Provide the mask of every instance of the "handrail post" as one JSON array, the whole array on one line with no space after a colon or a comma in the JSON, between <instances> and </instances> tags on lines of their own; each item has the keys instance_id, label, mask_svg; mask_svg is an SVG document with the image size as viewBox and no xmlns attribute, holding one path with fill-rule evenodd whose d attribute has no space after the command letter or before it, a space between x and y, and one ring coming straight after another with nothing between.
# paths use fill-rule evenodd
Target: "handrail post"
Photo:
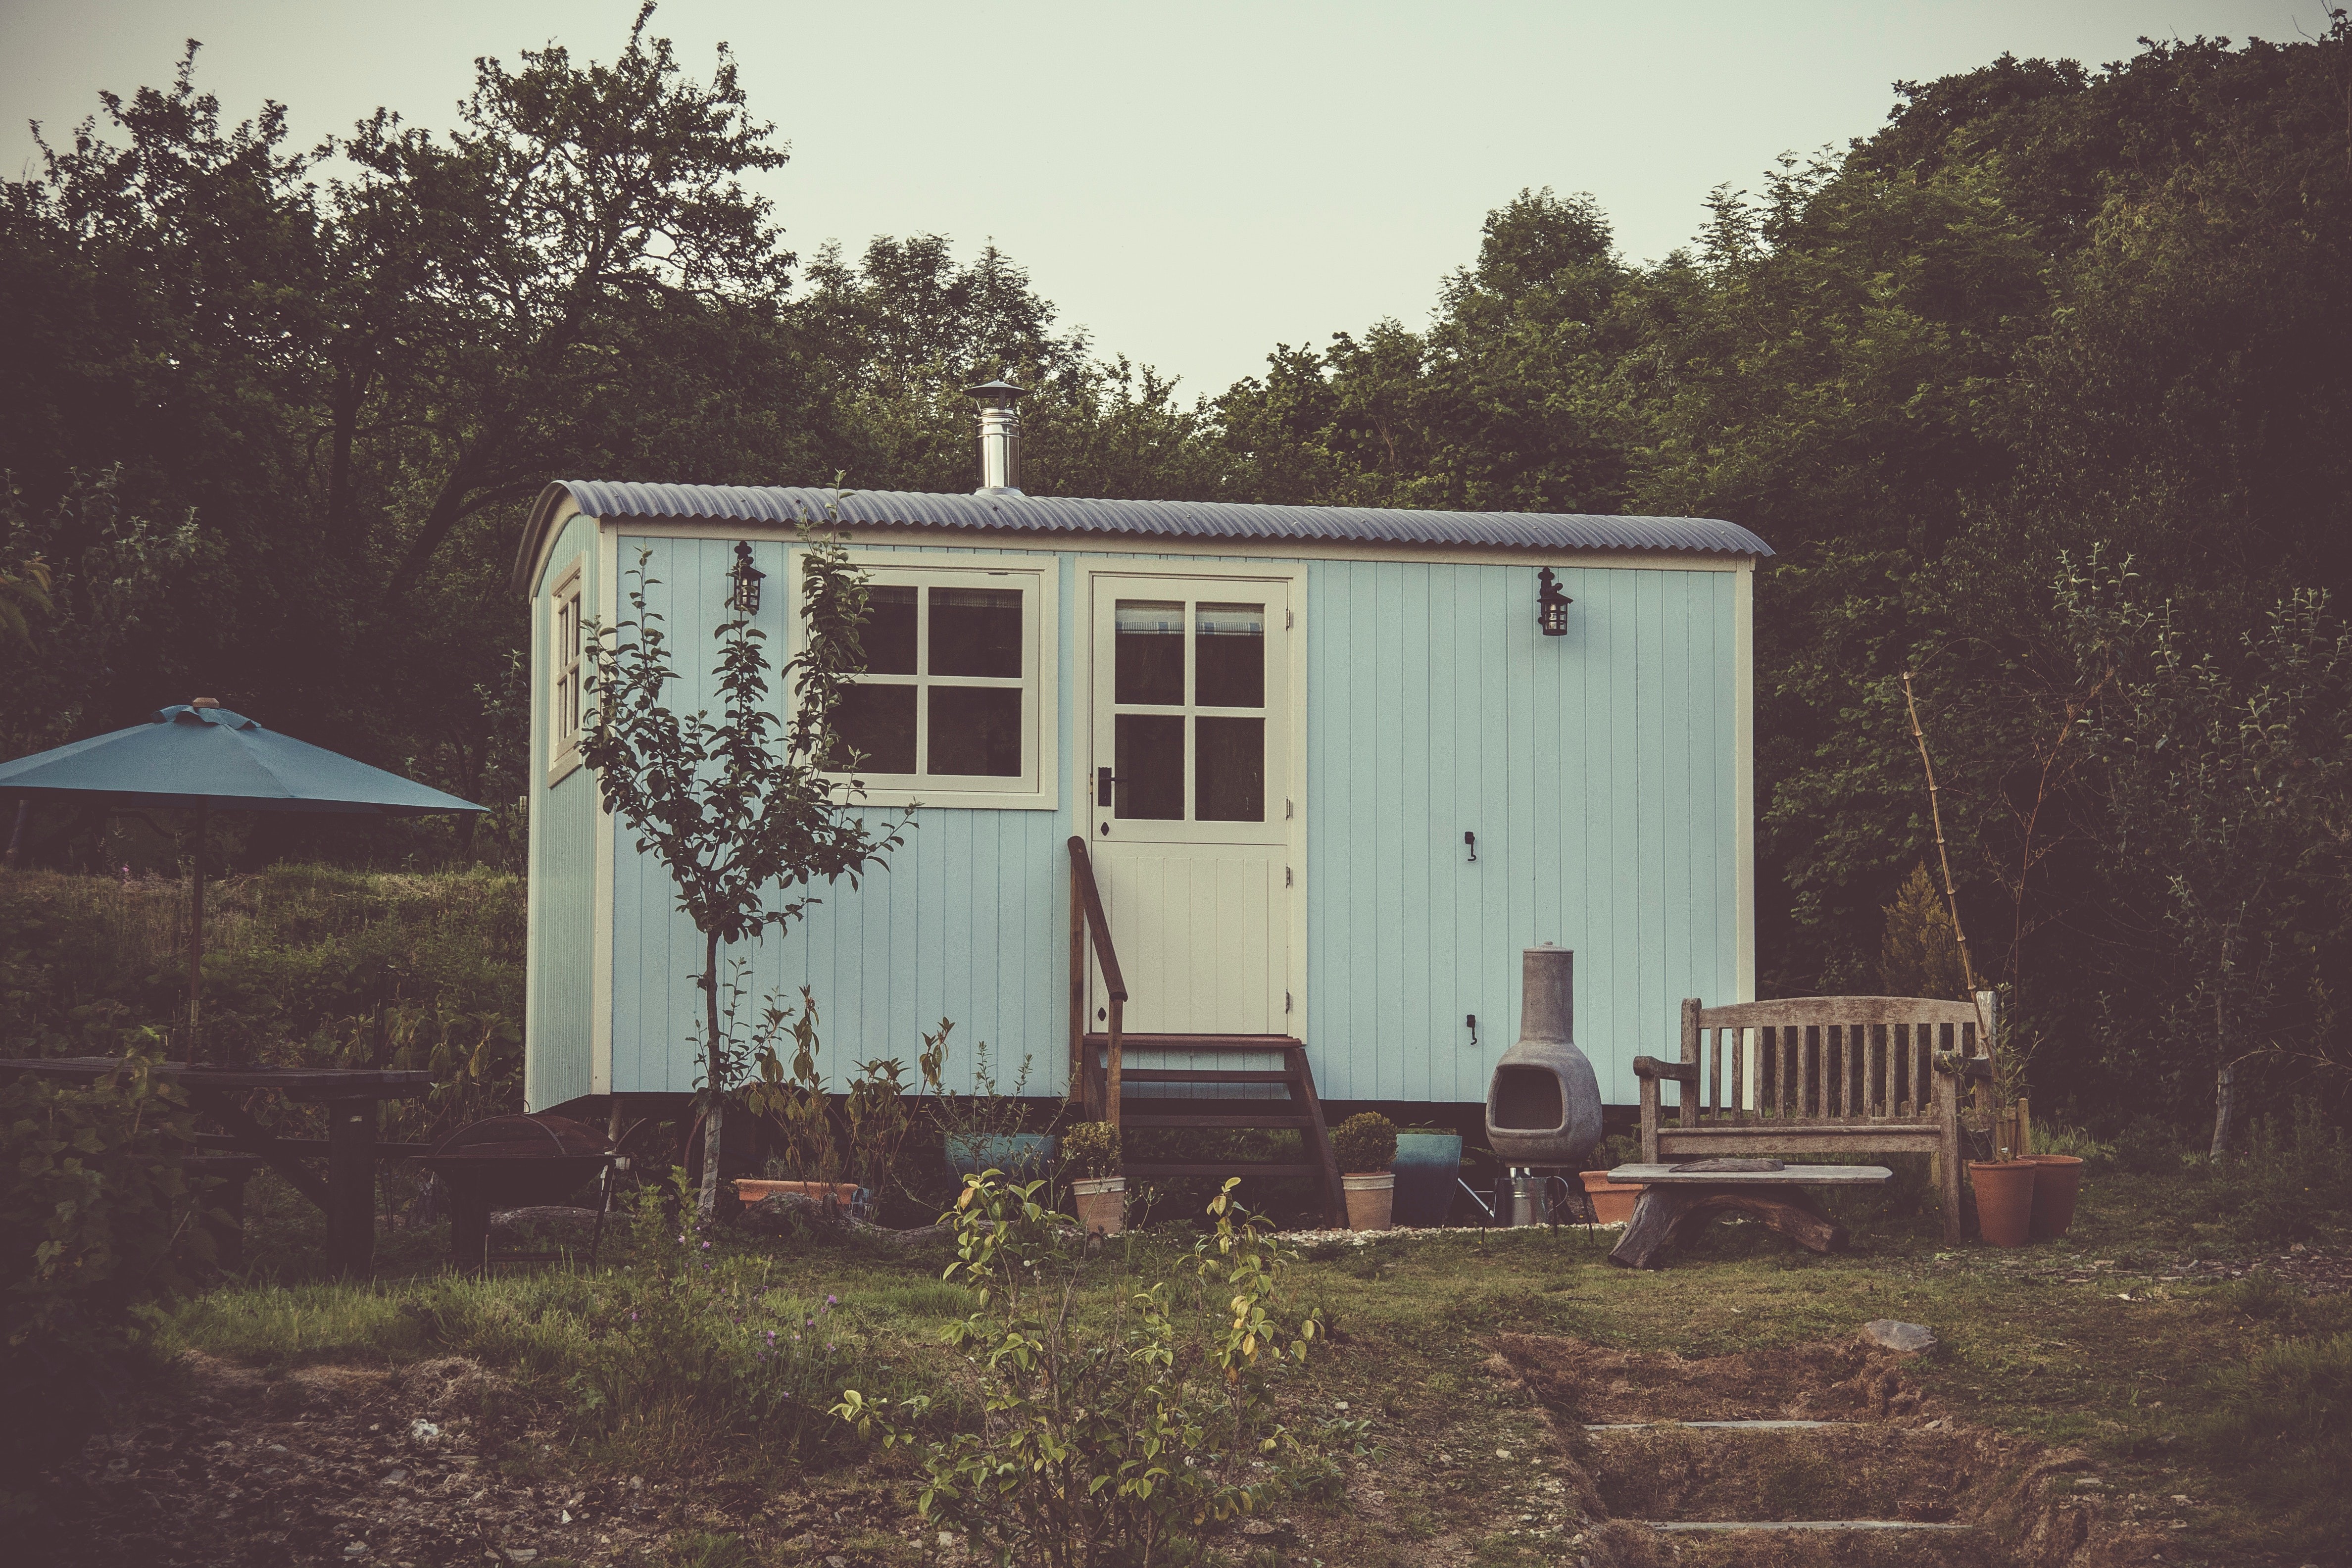
<instances>
[{"instance_id":1,"label":"handrail post","mask_svg":"<svg viewBox=\"0 0 2352 1568\"><path fill-rule=\"evenodd\" d=\"M1114 994L1108 1001L1108 1030L1109 1037L1105 1113L1103 1118L1115 1129L1119 1128L1123 1036L1123 998Z\"/></svg>"},{"instance_id":2,"label":"handrail post","mask_svg":"<svg viewBox=\"0 0 2352 1568\"><path fill-rule=\"evenodd\" d=\"M1068 975L1069 1074L1066 1098L1078 1100L1085 1108L1091 1111L1084 1042L1086 973L1085 935L1085 913L1079 883L1079 867L1073 854L1069 882L1069 971Z\"/></svg>"}]
</instances>

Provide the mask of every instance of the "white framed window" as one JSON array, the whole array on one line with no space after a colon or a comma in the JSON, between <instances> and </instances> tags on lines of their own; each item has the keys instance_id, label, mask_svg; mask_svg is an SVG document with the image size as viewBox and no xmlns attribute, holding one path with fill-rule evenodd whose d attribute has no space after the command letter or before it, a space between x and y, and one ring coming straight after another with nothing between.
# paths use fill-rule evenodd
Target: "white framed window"
<instances>
[{"instance_id":1,"label":"white framed window","mask_svg":"<svg viewBox=\"0 0 2352 1568\"><path fill-rule=\"evenodd\" d=\"M1057 560L1030 556L911 557L859 553L857 563L868 575L869 616L862 635L866 664L835 716L835 744L856 754L835 776L860 781L866 803L1000 809L1051 809L1056 805L1055 700Z\"/></svg>"},{"instance_id":2,"label":"white framed window","mask_svg":"<svg viewBox=\"0 0 2352 1568\"><path fill-rule=\"evenodd\" d=\"M558 579L551 595L549 681L548 783L552 784L580 764L579 742L583 720L583 562L576 562Z\"/></svg>"}]
</instances>

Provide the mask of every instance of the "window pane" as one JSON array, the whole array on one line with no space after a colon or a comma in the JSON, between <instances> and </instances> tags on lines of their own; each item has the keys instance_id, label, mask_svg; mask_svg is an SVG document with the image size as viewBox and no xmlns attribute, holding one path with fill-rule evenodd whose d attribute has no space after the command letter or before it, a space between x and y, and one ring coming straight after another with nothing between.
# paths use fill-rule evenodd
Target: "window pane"
<instances>
[{"instance_id":1,"label":"window pane","mask_svg":"<svg viewBox=\"0 0 2352 1568\"><path fill-rule=\"evenodd\" d=\"M929 673L938 676L1018 677L1022 676L1022 594L1016 590L983 590L934 587L929 590Z\"/></svg>"},{"instance_id":2,"label":"window pane","mask_svg":"<svg viewBox=\"0 0 2352 1568\"><path fill-rule=\"evenodd\" d=\"M833 771L852 771L848 752L859 753L854 770L861 773L913 773L916 767L916 689L911 686L861 684L850 685L834 716L835 746L827 761Z\"/></svg>"},{"instance_id":3,"label":"window pane","mask_svg":"<svg viewBox=\"0 0 2352 1568\"><path fill-rule=\"evenodd\" d=\"M1263 707L1264 703L1265 636L1264 605L1202 603L1196 605L1195 705L1205 707Z\"/></svg>"},{"instance_id":4,"label":"window pane","mask_svg":"<svg viewBox=\"0 0 2352 1568\"><path fill-rule=\"evenodd\" d=\"M1256 822L1265 820L1265 720L1259 719L1213 718L1197 718L1196 794L1195 819L1205 821Z\"/></svg>"},{"instance_id":5,"label":"window pane","mask_svg":"<svg viewBox=\"0 0 2352 1568\"><path fill-rule=\"evenodd\" d=\"M1181 716L1120 714L1115 719L1116 816L1131 819L1181 820L1183 816L1183 723Z\"/></svg>"},{"instance_id":6,"label":"window pane","mask_svg":"<svg viewBox=\"0 0 2352 1568\"><path fill-rule=\"evenodd\" d=\"M917 673L917 612L919 590L911 586L875 584L868 587L869 617L860 632L868 673L911 675ZM906 771L912 772L911 762Z\"/></svg>"},{"instance_id":7,"label":"window pane","mask_svg":"<svg viewBox=\"0 0 2352 1568\"><path fill-rule=\"evenodd\" d=\"M1022 773L1022 692L1019 689L932 686L929 692L929 741L927 768L931 774L1017 777Z\"/></svg>"},{"instance_id":8,"label":"window pane","mask_svg":"<svg viewBox=\"0 0 2352 1568\"><path fill-rule=\"evenodd\" d=\"M1184 701L1182 658L1184 605L1180 602L1120 601L1117 601L1114 622L1116 658L1115 701L1118 703L1181 705Z\"/></svg>"}]
</instances>

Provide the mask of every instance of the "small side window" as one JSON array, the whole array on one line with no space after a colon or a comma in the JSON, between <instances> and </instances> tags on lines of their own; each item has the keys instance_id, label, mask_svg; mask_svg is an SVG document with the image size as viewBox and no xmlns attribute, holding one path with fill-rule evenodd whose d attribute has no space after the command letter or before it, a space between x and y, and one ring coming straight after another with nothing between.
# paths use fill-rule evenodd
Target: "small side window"
<instances>
[{"instance_id":1,"label":"small side window","mask_svg":"<svg viewBox=\"0 0 2352 1568\"><path fill-rule=\"evenodd\" d=\"M578 763L579 736L583 720L583 668L584 644L582 567L576 563L560 579L552 594L551 621L549 765L551 783Z\"/></svg>"}]
</instances>

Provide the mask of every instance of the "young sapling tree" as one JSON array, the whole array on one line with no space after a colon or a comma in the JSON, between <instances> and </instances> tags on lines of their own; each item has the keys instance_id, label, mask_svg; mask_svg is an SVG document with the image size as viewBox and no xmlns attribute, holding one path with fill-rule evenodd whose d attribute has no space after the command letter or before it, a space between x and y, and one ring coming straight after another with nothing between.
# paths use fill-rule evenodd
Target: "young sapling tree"
<instances>
[{"instance_id":1,"label":"young sapling tree","mask_svg":"<svg viewBox=\"0 0 2352 1568\"><path fill-rule=\"evenodd\" d=\"M675 671L661 615L648 606L650 551L641 552L628 595L629 616L612 628L592 626L581 753L607 806L635 834L638 851L656 856L674 881L678 906L702 937L703 1050L705 1150L698 1206L706 1215L715 1207L725 1099L746 1063L742 1036L720 1024L720 975L728 948L768 931L783 931L817 902L814 888L845 878L851 882L900 845L908 816L877 827L856 807L856 784L844 785L824 770L836 765L833 716L864 658L859 631L866 614L866 584L835 535L818 535L803 526L800 610L804 633L801 648L778 668L771 662L764 634L736 594L715 635L719 649L713 671L719 710L677 713L667 705ZM771 700L772 675L789 699L789 718Z\"/></svg>"}]
</instances>

